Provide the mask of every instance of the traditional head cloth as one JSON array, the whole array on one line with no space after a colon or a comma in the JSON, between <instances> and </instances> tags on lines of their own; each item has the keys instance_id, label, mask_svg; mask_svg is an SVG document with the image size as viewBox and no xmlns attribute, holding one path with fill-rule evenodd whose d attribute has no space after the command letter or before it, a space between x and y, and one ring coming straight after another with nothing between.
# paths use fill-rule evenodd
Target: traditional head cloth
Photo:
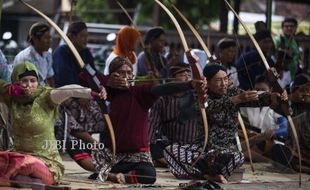
<instances>
[{"instance_id":1,"label":"traditional head cloth","mask_svg":"<svg viewBox=\"0 0 310 190\"><path fill-rule=\"evenodd\" d=\"M305 84L310 83L310 74L308 73L300 73L302 74L298 74L295 78L291 87L291 92L294 92L300 85L304 85Z\"/></svg>"},{"instance_id":2,"label":"traditional head cloth","mask_svg":"<svg viewBox=\"0 0 310 190\"><path fill-rule=\"evenodd\" d=\"M270 31L266 30L261 30L263 31L256 32L254 35L254 37L256 40L258 42L264 39L268 38L272 39Z\"/></svg>"},{"instance_id":3,"label":"traditional head cloth","mask_svg":"<svg viewBox=\"0 0 310 190\"><path fill-rule=\"evenodd\" d=\"M220 51L221 50L231 47L235 47L236 46L236 42L232 39L228 38L224 38L222 39L218 42L217 47Z\"/></svg>"},{"instance_id":4,"label":"traditional head cloth","mask_svg":"<svg viewBox=\"0 0 310 190\"><path fill-rule=\"evenodd\" d=\"M128 65L133 71L133 67L129 60L129 59L121 57L117 57L113 59L110 64L109 68L109 72L110 74L118 70L121 66L126 65Z\"/></svg>"},{"instance_id":5,"label":"traditional head cloth","mask_svg":"<svg viewBox=\"0 0 310 190\"><path fill-rule=\"evenodd\" d=\"M298 23L296 19L291 17L288 17L284 19L281 24L281 25L283 29L284 23L289 23L287 22L291 23L294 23L296 27Z\"/></svg>"},{"instance_id":6,"label":"traditional head cloth","mask_svg":"<svg viewBox=\"0 0 310 190\"><path fill-rule=\"evenodd\" d=\"M71 34L76 35L80 32L85 29L87 29L87 27L85 23L83 22L75 22L71 23L68 29L67 34Z\"/></svg>"},{"instance_id":7,"label":"traditional head cloth","mask_svg":"<svg viewBox=\"0 0 310 190\"><path fill-rule=\"evenodd\" d=\"M153 27L155 28L150 28L152 29L148 30L145 36L145 44L149 44L152 40L157 38L163 34L165 34L165 33L162 27Z\"/></svg>"},{"instance_id":8,"label":"traditional head cloth","mask_svg":"<svg viewBox=\"0 0 310 190\"><path fill-rule=\"evenodd\" d=\"M169 68L169 75L172 76L176 75L177 74L185 71L189 71L189 72L191 71L190 66L191 65L181 62L178 63L174 65L171 65Z\"/></svg>"},{"instance_id":9,"label":"traditional head cloth","mask_svg":"<svg viewBox=\"0 0 310 190\"><path fill-rule=\"evenodd\" d=\"M34 24L33 24L30 29L29 32L27 39L27 41L32 42L32 40L35 36L35 38L39 38L46 32L50 30L50 26L47 24L42 22L38 22Z\"/></svg>"},{"instance_id":10,"label":"traditional head cloth","mask_svg":"<svg viewBox=\"0 0 310 190\"><path fill-rule=\"evenodd\" d=\"M29 62L25 61L20 63L15 66L12 73L11 78L12 83L19 81L22 77L29 76L34 76L38 78L38 72L34 64L33 64Z\"/></svg>"},{"instance_id":11,"label":"traditional head cloth","mask_svg":"<svg viewBox=\"0 0 310 190\"><path fill-rule=\"evenodd\" d=\"M126 57L129 59L132 64L135 64L136 62L136 58L133 51L136 43L140 36L140 32L138 31L134 28L129 26L125 26L119 30L116 40L116 44L113 50L114 53L119 56Z\"/></svg>"},{"instance_id":12,"label":"traditional head cloth","mask_svg":"<svg viewBox=\"0 0 310 190\"><path fill-rule=\"evenodd\" d=\"M208 64L204 67L203 72L203 74L207 79L208 80L212 79L214 76L215 75L221 70L225 72L226 72L226 68L223 66L219 64L215 63L213 64Z\"/></svg>"}]
</instances>

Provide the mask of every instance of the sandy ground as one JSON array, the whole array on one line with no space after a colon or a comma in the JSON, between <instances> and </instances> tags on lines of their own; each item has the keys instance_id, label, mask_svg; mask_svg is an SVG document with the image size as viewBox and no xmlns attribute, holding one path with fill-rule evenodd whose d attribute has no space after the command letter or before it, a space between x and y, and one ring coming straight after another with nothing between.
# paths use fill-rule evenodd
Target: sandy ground
<instances>
[{"instance_id":1,"label":"sandy ground","mask_svg":"<svg viewBox=\"0 0 310 190\"><path fill-rule=\"evenodd\" d=\"M244 165L239 172L232 176L229 184L219 184L223 189L232 190L259 190L263 189L274 190L288 190L292 189L309 190L310 188L310 175L302 174L302 185L299 189L298 182L298 173L290 171L284 170L275 169L271 164L265 163L254 163L255 172L254 173L250 170L250 166L247 164ZM178 180L171 174L167 168L157 168L157 174L158 178L155 184L150 186L146 185L122 185L109 183L105 183L95 182L86 178L92 173L87 172L81 168L69 158L65 155L64 160L65 160L66 172L65 176L63 180L65 184L67 184L73 189L102 189L106 188L121 189L142 189L146 188L151 189L180 189L179 186L181 184L186 184L192 181L186 180Z\"/></svg>"}]
</instances>

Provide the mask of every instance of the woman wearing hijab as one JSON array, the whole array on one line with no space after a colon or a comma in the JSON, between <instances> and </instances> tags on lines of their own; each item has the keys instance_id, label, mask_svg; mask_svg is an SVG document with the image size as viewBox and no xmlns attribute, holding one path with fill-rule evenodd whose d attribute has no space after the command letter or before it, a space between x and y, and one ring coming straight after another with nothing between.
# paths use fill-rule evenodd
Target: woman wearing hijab
<instances>
[{"instance_id":1,"label":"woman wearing hijab","mask_svg":"<svg viewBox=\"0 0 310 190\"><path fill-rule=\"evenodd\" d=\"M11 132L14 143L12 152L0 152L0 186L12 186L10 182L14 181L14 185L25 187L35 187L30 184L44 184L48 185L52 184L59 183L64 172L64 167L57 149L58 145L54 135L54 122L57 116L57 111L58 105L70 97L74 97L91 99L95 96L102 98L106 98L106 93L104 88L99 94L93 92L88 88L84 88L78 85L70 85L55 89L40 85L39 82L38 72L36 68L32 63L26 62L22 62L14 68L11 78L12 84L7 84L2 80L0 80L0 93L4 101L9 107L11 115Z\"/></svg>"}]
</instances>

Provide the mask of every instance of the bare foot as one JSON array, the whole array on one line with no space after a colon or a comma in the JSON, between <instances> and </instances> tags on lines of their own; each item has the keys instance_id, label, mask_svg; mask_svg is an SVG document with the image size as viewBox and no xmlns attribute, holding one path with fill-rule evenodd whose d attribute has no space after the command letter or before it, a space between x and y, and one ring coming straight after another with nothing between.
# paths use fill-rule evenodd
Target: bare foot
<instances>
[{"instance_id":1,"label":"bare foot","mask_svg":"<svg viewBox=\"0 0 310 190\"><path fill-rule=\"evenodd\" d=\"M223 175L211 176L206 175L205 177L209 180L214 181L225 184L229 182L227 180Z\"/></svg>"},{"instance_id":2,"label":"bare foot","mask_svg":"<svg viewBox=\"0 0 310 190\"><path fill-rule=\"evenodd\" d=\"M125 179L125 175L122 173L113 174L115 173L109 173L108 180L112 182L117 183L123 184L126 183Z\"/></svg>"}]
</instances>

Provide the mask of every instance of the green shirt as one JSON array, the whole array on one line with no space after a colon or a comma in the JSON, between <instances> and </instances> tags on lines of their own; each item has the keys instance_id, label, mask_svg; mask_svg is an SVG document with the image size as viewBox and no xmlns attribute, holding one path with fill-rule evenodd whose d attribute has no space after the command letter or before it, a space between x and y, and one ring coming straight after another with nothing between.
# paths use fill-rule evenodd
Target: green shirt
<instances>
[{"instance_id":1,"label":"green shirt","mask_svg":"<svg viewBox=\"0 0 310 190\"><path fill-rule=\"evenodd\" d=\"M64 172L64 167L60 156L57 149L55 136L54 135L54 122L57 115L57 106L50 100L50 93L53 88L43 87L38 87L38 88L34 96L30 98L10 97L6 92L4 88L5 84L4 81L0 80L0 95L4 98L3 100L9 107L11 115L11 123L13 142L13 151L32 155L42 160L46 164L53 175L55 182L60 182L62 176Z\"/></svg>"},{"instance_id":2,"label":"green shirt","mask_svg":"<svg viewBox=\"0 0 310 190\"><path fill-rule=\"evenodd\" d=\"M295 40L296 39L292 39L290 44L288 44L288 41L289 39L281 35L274 37L274 40L276 48L282 47L283 49L283 45L286 49L288 46L291 50L292 48L293 56L293 60L292 64L289 64L289 69L291 74L291 78L294 79L298 68L299 55L299 51L298 46ZM281 44L282 42L281 42L281 38L284 39L284 44L285 45Z\"/></svg>"}]
</instances>

